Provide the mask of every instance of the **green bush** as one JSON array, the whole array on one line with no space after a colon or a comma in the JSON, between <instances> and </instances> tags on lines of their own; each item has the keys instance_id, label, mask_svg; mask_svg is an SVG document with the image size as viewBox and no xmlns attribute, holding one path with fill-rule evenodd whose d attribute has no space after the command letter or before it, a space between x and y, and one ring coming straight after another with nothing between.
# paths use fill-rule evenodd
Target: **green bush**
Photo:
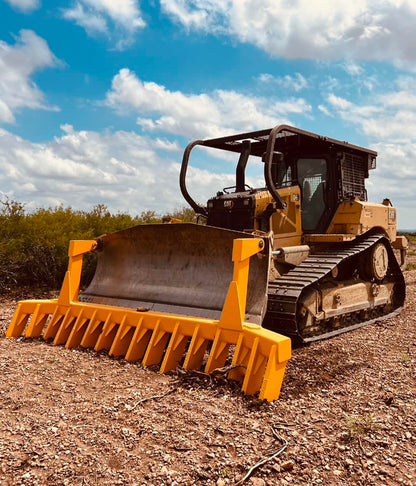
<instances>
[{"instance_id":1,"label":"green bush","mask_svg":"<svg viewBox=\"0 0 416 486\"><path fill-rule=\"evenodd\" d=\"M162 216L153 211L142 212L140 216L133 217L125 213L111 214L105 205L97 205L90 212L73 210L71 207L41 208L31 212L26 211L23 204L13 200L0 201L0 293L4 293L11 288L23 286L40 287L51 290L60 288L68 263L68 248L70 239L93 239L105 233L110 233L139 224L162 222ZM92 253L85 255L82 282L85 285L93 275L95 266L95 255ZM194 215L192 210L184 209L164 216L173 217L187 221L194 221Z\"/></svg>"}]
</instances>

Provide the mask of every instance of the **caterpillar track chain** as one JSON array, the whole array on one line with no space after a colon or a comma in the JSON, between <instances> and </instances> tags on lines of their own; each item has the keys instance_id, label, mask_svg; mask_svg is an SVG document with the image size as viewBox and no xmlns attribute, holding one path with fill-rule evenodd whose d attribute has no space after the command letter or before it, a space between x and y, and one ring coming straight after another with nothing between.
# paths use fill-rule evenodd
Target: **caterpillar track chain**
<instances>
[{"instance_id":1,"label":"caterpillar track chain","mask_svg":"<svg viewBox=\"0 0 416 486\"><path fill-rule=\"evenodd\" d=\"M334 336L376 320L386 319L398 313L402 308L405 297L405 287L404 278L389 241L386 237L378 235L357 238L352 242L330 246L317 246L308 258L280 278L269 283L267 312L263 323L264 327L290 336L297 342L305 343ZM317 311L314 317L309 315L313 325L307 326L308 311L305 312L305 302L314 293L318 300L323 290L329 289L328 293L334 301L338 299L340 289L351 288L358 285L360 295L369 295L367 302L350 303L344 307L342 302L333 302L330 310ZM380 282L374 278L369 282L359 278L360 267L368 260L370 250L380 243L386 248L388 257L388 266L386 274ZM384 289L387 296L378 299L376 293L381 285ZM335 269L339 269L340 275L334 278Z\"/></svg>"}]
</instances>

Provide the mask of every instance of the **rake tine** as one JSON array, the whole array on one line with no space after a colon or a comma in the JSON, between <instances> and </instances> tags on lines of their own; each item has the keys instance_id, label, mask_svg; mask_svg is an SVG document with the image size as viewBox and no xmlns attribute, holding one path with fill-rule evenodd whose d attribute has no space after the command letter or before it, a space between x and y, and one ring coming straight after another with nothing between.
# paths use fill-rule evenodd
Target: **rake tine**
<instances>
[{"instance_id":1,"label":"rake tine","mask_svg":"<svg viewBox=\"0 0 416 486\"><path fill-rule=\"evenodd\" d=\"M23 304L19 303L16 310L6 334L7 337L17 337L22 335L30 316L31 315L23 311Z\"/></svg>"},{"instance_id":2,"label":"rake tine","mask_svg":"<svg viewBox=\"0 0 416 486\"><path fill-rule=\"evenodd\" d=\"M286 366L286 362L280 363L278 361L278 355L277 346L273 345L271 349L265 373L259 396L261 400L265 399L269 401L275 401L279 396L284 376Z\"/></svg>"},{"instance_id":3,"label":"rake tine","mask_svg":"<svg viewBox=\"0 0 416 486\"><path fill-rule=\"evenodd\" d=\"M95 312L89 323L80 343L82 347L87 348L94 348L99 337L101 333L104 324L101 318Z\"/></svg>"},{"instance_id":4,"label":"rake tine","mask_svg":"<svg viewBox=\"0 0 416 486\"><path fill-rule=\"evenodd\" d=\"M97 341L94 347L95 351L105 350L109 350L113 342L118 329L119 324L112 320L112 314L113 313L109 312L103 326L102 331L98 337Z\"/></svg>"},{"instance_id":5,"label":"rake tine","mask_svg":"<svg viewBox=\"0 0 416 486\"><path fill-rule=\"evenodd\" d=\"M189 337L185 335L180 332L180 322L177 322L168 345L163 361L160 368L160 373L166 373L176 368L183 357Z\"/></svg>"},{"instance_id":6,"label":"rake tine","mask_svg":"<svg viewBox=\"0 0 416 486\"><path fill-rule=\"evenodd\" d=\"M150 339L152 331L144 326L144 317L141 317L135 331L126 354L125 359L128 361L137 361L143 358Z\"/></svg>"},{"instance_id":7,"label":"rake tine","mask_svg":"<svg viewBox=\"0 0 416 486\"><path fill-rule=\"evenodd\" d=\"M214 369L219 368L224 366L227 358L230 344L223 340L222 339L222 334L223 334L221 329L217 329L217 330L206 366L205 367L205 373L210 374Z\"/></svg>"},{"instance_id":8,"label":"rake tine","mask_svg":"<svg viewBox=\"0 0 416 486\"><path fill-rule=\"evenodd\" d=\"M142 366L145 367L158 364L162 361L163 355L170 336L170 334L161 328L160 319L156 324L148 345L145 355L142 361Z\"/></svg>"},{"instance_id":9,"label":"rake tine","mask_svg":"<svg viewBox=\"0 0 416 486\"><path fill-rule=\"evenodd\" d=\"M266 358L258 353L259 338L257 336L254 340L249 359L242 387L243 392L249 395L253 395L260 390L263 380L264 371L266 366Z\"/></svg>"},{"instance_id":10,"label":"rake tine","mask_svg":"<svg viewBox=\"0 0 416 486\"><path fill-rule=\"evenodd\" d=\"M82 314L79 315L72 329L65 346L67 348L74 348L80 345L86 331L90 322L95 318L96 312L95 310L91 318L83 317Z\"/></svg>"},{"instance_id":11,"label":"rake tine","mask_svg":"<svg viewBox=\"0 0 416 486\"><path fill-rule=\"evenodd\" d=\"M125 315L122 320L120 324L112 345L109 352L109 356L123 356L126 354L134 334L135 328L127 323L126 325L127 316Z\"/></svg>"},{"instance_id":12,"label":"rake tine","mask_svg":"<svg viewBox=\"0 0 416 486\"><path fill-rule=\"evenodd\" d=\"M232 362L233 369L228 374L229 379L232 379L238 381L243 381L245 374L245 369L247 368L250 355L250 348L245 345L244 335L240 333Z\"/></svg>"},{"instance_id":13,"label":"rake tine","mask_svg":"<svg viewBox=\"0 0 416 486\"><path fill-rule=\"evenodd\" d=\"M83 310L82 307L78 318L72 313L70 312L70 308L67 313L63 321L56 334L54 341L54 345L66 344L67 341L76 322L79 317L82 317Z\"/></svg>"},{"instance_id":14,"label":"rake tine","mask_svg":"<svg viewBox=\"0 0 416 486\"><path fill-rule=\"evenodd\" d=\"M200 330L199 324L195 329L191 340L187 354L184 361L183 368L189 370L198 370L202 367L203 358L207 348L208 344L208 340L204 338L199 336Z\"/></svg>"},{"instance_id":15,"label":"rake tine","mask_svg":"<svg viewBox=\"0 0 416 486\"><path fill-rule=\"evenodd\" d=\"M70 312L70 308L66 309L65 313L61 313L59 306L57 306L45 331L43 337L45 340L53 338L55 338L56 334L58 331L66 315Z\"/></svg>"},{"instance_id":16,"label":"rake tine","mask_svg":"<svg viewBox=\"0 0 416 486\"><path fill-rule=\"evenodd\" d=\"M27 327L26 331L25 336L30 338L39 337L41 334L44 326L49 316L49 315L41 312L41 304L37 304L34 312Z\"/></svg>"}]
</instances>

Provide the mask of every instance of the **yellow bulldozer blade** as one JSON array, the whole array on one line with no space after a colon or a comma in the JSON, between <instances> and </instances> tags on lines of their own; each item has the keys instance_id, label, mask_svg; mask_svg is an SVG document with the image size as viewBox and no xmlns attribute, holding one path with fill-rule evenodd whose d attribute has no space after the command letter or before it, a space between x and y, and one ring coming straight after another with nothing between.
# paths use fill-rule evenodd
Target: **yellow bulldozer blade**
<instances>
[{"instance_id":1,"label":"yellow bulldozer blade","mask_svg":"<svg viewBox=\"0 0 416 486\"><path fill-rule=\"evenodd\" d=\"M199 251L198 247L204 241L209 245L206 231L200 238L194 225L174 225L145 225L142 230L131 229L105 236L103 241L98 240L98 247L103 246L101 262L99 257L96 274L89 288L79 297L79 287L84 253L97 249L97 241L71 241L69 251L69 266L58 299L20 301L5 336L52 339L55 345L64 345L68 348L81 347L108 351L109 355L123 357L128 361L141 361L142 366L160 365L160 372L165 373L181 365L186 370L204 370L207 374L230 363L229 378L241 381L243 392L250 395L259 393L259 398L273 401L279 397L287 361L291 358L291 343L289 338L265 329L254 322L260 319L265 307L267 284L254 285L259 274L267 274L268 259L259 255L266 245L263 239L254 237L236 238L229 234L218 238L227 247L225 240L232 243L232 260L229 252L228 260L233 262L231 276L219 310L224 275L228 275L228 270L221 272L222 255L217 246L210 248L218 254ZM178 264L161 239L159 257L165 255L179 273L173 277L172 289L167 288L166 281L170 279L169 268L155 258L154 236L162 236L162 230L155 226L163 226L180 246L180 234L184 235L182 254ZM201 270L205 267L205 277L210 277L217 272L218 289L214 282L209 285L205 301L203 291L194 285L202 285ZM200 267L195 270L188 258L200 261ZM218 259L209 269L204 258ZM160 286L162 266L165 273L165 285ZM188 298L189 289L195 287L196 292ZM194 279L184 285L184 281L192 275ZM204 316L219 313L217 318ZM181 229L167 230L167 226ZM264 296L259 302L258 295Z\"/></svg>"}]
</instances>

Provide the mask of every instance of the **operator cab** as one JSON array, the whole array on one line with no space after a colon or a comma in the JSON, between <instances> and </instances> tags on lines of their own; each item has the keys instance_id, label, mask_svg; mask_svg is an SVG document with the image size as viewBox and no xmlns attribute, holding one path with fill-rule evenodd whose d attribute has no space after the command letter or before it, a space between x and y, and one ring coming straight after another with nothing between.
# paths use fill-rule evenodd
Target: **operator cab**
<instances>
[{"instance_id":1,"label":"operator cab","mask_svg":"<svg viewBox=\"0 0 416 486\"><path fill-rule=\"evenodd\" d=\"M284 125L272 129L209 140L192 142L186 149L181 167L181 191L196 213L206 216L208 225L240 231L258 229L266 232L270 230L270 218L277 211L287 212L287 203L280 194L287 193L287 188L298 186L300 193L302 233L325 233L340 203L344 201L358 198L363 201L368 200L364 183L370 169L375 169L376 152L367 149ZM197 145L238 153L235 186L225 188L214 197L209 199L206 207L199 206L188 194L185 182L190 151ZM245 178L246 167L249 158L264 162L264 187L253 188L246 185Z\"/></svg>"}]
</instances>

